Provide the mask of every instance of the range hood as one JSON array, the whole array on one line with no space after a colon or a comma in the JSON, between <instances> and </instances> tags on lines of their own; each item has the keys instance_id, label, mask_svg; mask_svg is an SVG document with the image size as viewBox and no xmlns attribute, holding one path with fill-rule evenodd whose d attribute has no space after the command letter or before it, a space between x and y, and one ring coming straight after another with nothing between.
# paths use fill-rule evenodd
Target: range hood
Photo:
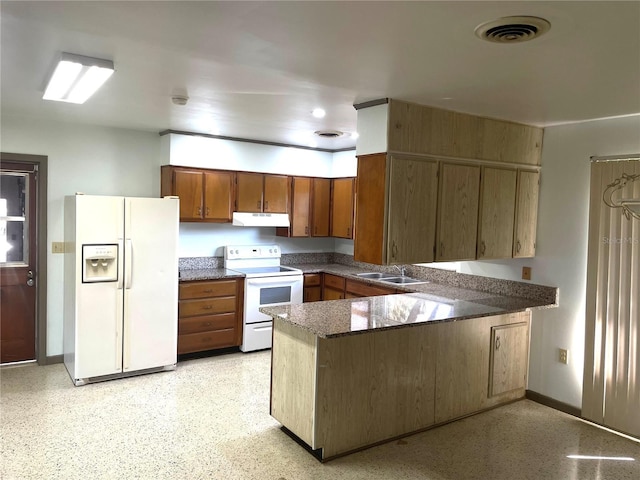
<instances>
[{"instance_id":1,"label":"range hood","mask_svg":"<svg viewBox=\"0 0 640 480\"><path fill-rule=\"evenodd\" d=\"M233 212L232 221L232 225L236 226L255 227L290 227L289 215L285 213L263 213L241 212Z\"/></svg>"}]
</instances>

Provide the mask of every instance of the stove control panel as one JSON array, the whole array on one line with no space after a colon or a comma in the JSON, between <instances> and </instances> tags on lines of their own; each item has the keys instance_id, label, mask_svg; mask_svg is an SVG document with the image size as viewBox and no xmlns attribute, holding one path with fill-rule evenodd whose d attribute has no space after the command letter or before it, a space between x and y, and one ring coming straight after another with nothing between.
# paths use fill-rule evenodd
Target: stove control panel
<instances>
[{"instance_id":1,"label":"stove control panel","mask_svg":"<svg viewBox=\"0 0 640 480\"><path fill-rule=\"evenodd\" d=\"M224 256L225 260L263 259L272 258L281 258L281 253L279 245L255 245L253 246L226 246L224 250Z\"/></svg>"}]
</instances>

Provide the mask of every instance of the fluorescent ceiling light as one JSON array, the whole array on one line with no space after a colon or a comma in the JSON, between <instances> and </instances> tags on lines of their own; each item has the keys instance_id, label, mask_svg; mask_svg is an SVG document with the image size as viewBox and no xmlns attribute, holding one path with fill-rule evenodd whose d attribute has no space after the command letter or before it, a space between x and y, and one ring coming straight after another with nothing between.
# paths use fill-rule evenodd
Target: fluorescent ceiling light
<instances>
[{"instance_id":1,"label":"fluorescent ceiling light","mask_svg":"<svg viewBox=\"0 0 640 480\"><path fill-rule=\"evenodd\" d=\"M114 65L112 61L72 54L64 52L49 81L42 99L82 104L114 73Z\"/></svg>"},{"instance_id":2,"label":"fluorescent ceiling light","mask_svg":"<svg viewBox=\"0 0 640 480\"><path fill-rule=\"evenodd\" d=\"M586 455L567 455L567 458L575 459L590 460L605 460L628 461L634 461L634 458L630 457L618 457L608 456Z\"/></svg>"}]
</instances>

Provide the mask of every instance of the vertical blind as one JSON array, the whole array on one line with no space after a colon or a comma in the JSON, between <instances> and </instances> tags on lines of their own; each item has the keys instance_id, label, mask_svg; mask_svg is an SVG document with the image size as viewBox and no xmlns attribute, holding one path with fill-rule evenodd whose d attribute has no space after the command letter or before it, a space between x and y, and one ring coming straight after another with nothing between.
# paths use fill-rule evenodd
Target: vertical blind
<instances>
[{"instance_id":1,"label":"vertical blind","mask_svg":"<svg viewBox=\"0 0 640 480\"><path fill-rule=\"evenodd\" d=\"M621 199L640 199L640 155L632 157L592 159L589 231L589 243L586 306L585 357L582 416L595 422L635 436L640 436L640 220L632 216L617 202Z\"/></svg>"}]
</instances>

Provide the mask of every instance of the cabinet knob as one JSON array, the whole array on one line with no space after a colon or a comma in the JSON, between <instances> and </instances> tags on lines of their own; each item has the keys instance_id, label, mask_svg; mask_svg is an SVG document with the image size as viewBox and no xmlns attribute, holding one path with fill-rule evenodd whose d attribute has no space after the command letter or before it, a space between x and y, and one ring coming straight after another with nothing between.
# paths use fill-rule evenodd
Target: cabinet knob
<instances>
[{"instance_id":1,"label":"cabinet knob","mask_svg":"<svg viewBox=\"0 0 640 480\"><path fill-rule=\"evenodd\" d=\"M521 250L521 244L519 240L518 239L516 246L516 251L518 254Z\"/></svg>"},{"instance_id":2,"label":"cabinet knob","mask_svg":"<svg viewBox=\"0 0 640 480\"><path fill-rule=\"evenodd\" d=\"M483 255L484 257L486 250L486 245L484 241L482 241L481 244L481 255Z\"/></svg>"}]
</instances>

